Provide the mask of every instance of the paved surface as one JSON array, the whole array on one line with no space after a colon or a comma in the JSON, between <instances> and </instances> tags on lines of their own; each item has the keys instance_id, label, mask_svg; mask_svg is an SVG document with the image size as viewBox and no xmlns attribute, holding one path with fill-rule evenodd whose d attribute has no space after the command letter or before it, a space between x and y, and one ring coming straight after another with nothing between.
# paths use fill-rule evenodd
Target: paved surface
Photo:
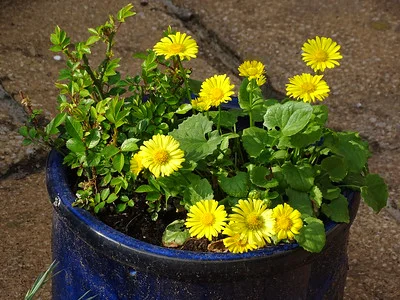
<instances>
[{"instance_id":1,"label":"paved surface","mask_svg":"<svg viewBox=\"0 0 400 300\"><path fill-rule=\"evenodd\" d=\"M300 58L300 48L304 41L317 35L333 37L342 47L343 58L340 68L332 69L325 75L333 92L326 102L330 110L330 126L337 129L359 131L370 143L373 155L370 161L370 171L380 173L389 184L390 194L389 205L378 216L363 204L352 228L349 249L350 266L346 289L346 299L400 299L400 255L400 214L398 209L400 192L400 107L400 77L398 71L400 67L400 3L396 0L313 1L299 0L278 1L236 0L216 1L212 0L194 1L132 1L139 13L121 28L115 53L123 58L123 73L135 73L139 65L131 58L131 54L152 47L169 24L176 30L189 32L200 44L200 57L192 63L195 70L194 76L200 80L218 73L228 73L236 83L236 67L243 59L258 59L266 64L271 83L276 90L283 90L288 77L307 71ZM42 108L49 117L55 113L57 91L53 84L64 62L54 60L54 54L49 51L49 36L57 23L77 41L87 37L86 28L102 24L109 14L117 12L128 1L50 0L25 1L21 0L1 0L0 5L0 144L0 252L0 281L1 299L21 299L36 277L51 261L50 239L51 207L46 194L43 168L46 154L40 149L21 147L21 139L16 132L26 116L7 94L16 99L20 90L29 95L37 108ZM49 299L48 287L42 294L42 299ZM273 94L273 89L266 91Z\"/></svg>"}]
</instances>

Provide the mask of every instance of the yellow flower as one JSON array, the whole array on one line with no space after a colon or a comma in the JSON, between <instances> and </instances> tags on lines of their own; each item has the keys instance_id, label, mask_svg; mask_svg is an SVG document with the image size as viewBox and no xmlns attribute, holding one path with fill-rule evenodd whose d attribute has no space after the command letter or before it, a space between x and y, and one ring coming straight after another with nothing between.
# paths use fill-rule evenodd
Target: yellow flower
<instances>
[{"instance_id":1,"label":"yellow flower","mask_svg":"<svg viewBox=\"0 0 400 300\"><path fill-rule=\"evenodd\" d=\"M248 77L249 80L254 79L256 79L264 74L265 74L265 66L260 62L254 60L252 61L245 61L239 66L238 70L239 72L239 76Z\"/></svg>"},{"instance_id":2,"label":"yellow flower","mask_svg":"<svg viewBox=\"0 0 400 300\"><path fill-rule=\"evenodd\" d=\"M333 68L340 63L336 60L342 59L342 56L339 51L340 46L330 38L322 37L317 37L314 39L310 39L303 45L302 50L303 61L315 71L323 71L327 68Z\"/></svg>"},{"instance_id":3,"label":"yellow flower","mask_svg":"<svg viewBox=\"0 0 400 300\"><path fill-rule=\"evenodd\" d=\"M280 204L276 206L273 210L273 216L276 221L275 225L275 229L277 236L279 240L285 239L294 240L294 235L299 234L299 230L303 227L303 223L301 219L301 213L297 210L294 209L286 203L284 205Z\"/></svg>"},{"instance_id":4,"label":"yellow flower","mask_svg":"<svg viewBox=\"0 0 400 300\"><path fill-rule=\"evenodd\" d=\"M313 75L304 73L301 75L296 75L289 79L289 83L286 85L286 89L287 95L293 98L297 99L301 99L305 102L312 102L316 101L316 99L321 101L327 97L330 91L329 87L326 82L327 81L322 80L323 75Z\"/></svg>"},{"instance_id":5,"label":"yellow flower","mask_svg":"<svg viewBox=\"0 0 400 300\"><path fill-rule=\"evenodd\" d=\"M204 101L209 101L212 106L218 107L221 103L225 103L231 100L231 96L235 93L233 91L234 85L231 85L229 77L225 74L223 75L215 75L212 77L207 79L202 83L201 88L199 95Z\"/></svg>"},{"instance_id":6,"label":"yellow flower","mask_svg":"<svg viewBox=\"0 0 400 300\"><path fill-rule=\"evenodd\" d=\"M229 237L224 238L223 241L225 246L230 252L235 253L241 253L256 249L258 248L257 244L252 244L248 242L247 238L243 237L241 237L241 234L237 232L234 232L229 225L224 229L223 234L227 235Z\"/></svg>"},{"instance_id":7,"label":"yellow flower","mask_svg":"<svg viewBox=\"0 0 400 300\"><path fill-rule=\"evenodd\" d=\"M256 78L256 82L258 86L261 86L266 83L266 77L263 75L260 76Z\"/></svg>"},{"instance_id":8,"label":"yellow flower","mask_svg":"<svg viewBox=\"0 0 400 300\"><path fill-rule=\"evenodd\" d=\"M216 237L222 231L226 224L226 220L227 214L225 210L223 205L218 205L218 202L215 200L201 200L196 203L190 207L185 224L189 228L189 232L192 237L202 238L204 236L211 241L213 237Z\"/></svg>"},{"instance_id":9,"label":"yellow flower","mask_svg":"<svg viewBox=\"0 0 400 300\"><path fill-rule=\"evenodd\" d=\"M263 247L265 245L265 241L271 243L270 237L274 234L275 219L273 218L271 209L267 209L265 204L262 200L256 199L249 199L247 200L240 200L236 206L232 208L233 212L229 217L229 224L233 231L241 233L241 238L245 238L249 244L255 244L259 247Z\"/></svg>"},{"instance_id":10,"label":"yellow flower","mask_svg":"<svg viewBox=\"0 0 400 300\"><path fill-rule=\"evenodd\" d=\"M190 60L191 58L195 58L198 51L198 47L196 41L189 36L184 33L177 32L176 34L171 34L166 37L163 37L160 42L155 45L153 49L157 55L165 55L165 58L168 59L173 56L178 55L182 61L184 59Z\"/></svg>"},{"instance_id":11,"label":"yellow flower","mask_svg":"<svg viewBox=\"0 0 400 300\"><path fill-rule=\"evenodd\" d=\"M158 134L153 136L151 140L145 141L140 148L139 154L141 157L141 161L144 167L149 169L156 177L163 176L168 176L174 172L181 168L181 163L185 161L184 156L184 152L179 148L180 144L171 136L167 136Z\"/></svg>"},{"instance_id":12,"label":"yellow flower","mask_svg":"<svg viewBox=\"0 0 400 300\"><path fill-rule=\"evenodd\" d=\"M211 102L206 99L202 98L195 98L197 99L193 99L191 102L193 108L199 111L207 111L209 110L211 106Z\"/></svg>"},{"instance_id":13,"label":"yellow flower","mask_svg":"<svg viewBox=\"0 0 400 300\"><path fill-rule=\"evenodd\" d=\"M130 161L130 168L131 172L137 176L141 171L143 169L142 158L140 154L140 152L134 154Z\"/></svg>"}]
</instances>

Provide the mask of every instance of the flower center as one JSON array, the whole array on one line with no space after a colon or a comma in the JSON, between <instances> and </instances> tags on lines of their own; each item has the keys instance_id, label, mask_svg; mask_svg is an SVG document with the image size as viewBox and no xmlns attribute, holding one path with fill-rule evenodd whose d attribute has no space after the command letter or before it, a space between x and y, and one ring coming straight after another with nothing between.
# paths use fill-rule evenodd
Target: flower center
<instances>
[{"instance_id":1,"label":"flower center","mask_svg":"<svg viewBox=\"0 0 400 300\"><path fill-rule=\"evenodd\" d=\"M169 52L172 54L177 54L183 52L183 51L185 47L183 44L175 43L174 43L169 46Z\"/></svg>"},{"instance_id":2,"label":"flower center","mask_svg":"<svg viewBox=\"0 0 400 300\"><path fill-rule=\"evenodd\" d=\"M246 220L247 224L250 229L256 229L260 227L261 223L261 219L259 215L253 212L247 215Z\"/></svg>"},{"instance_id":3,"label":"flower center","mask_svg":"<svg viewBox=\"0 0 400 300\"><path fill-rule=\"evenodd\" d=\"M285 216L281 216L276 219L276 226L280 229L284 230L288 230L292 227L292 223L291 219Z\"/></svg>"},{"instance_id":4,"label":"flower center","mask_svg":"<svg viewBox=\"0 0 400 300\"><path fill-rule=\"evenodd\" d=\"M258 69L254 67L250 67L250 69L249 67L247 71L249 75L250 76L254 76L258 74Z\"/></svg>"},{"instance_id":5,"label":"flower center","mask_svg":"<svg viewBox=\"0 0 400 300\"><path fill-rule=\"evenodd\" d=\"M319 62L326 62L328 58L328 55L326 51L322 50L317 50L319 51L316 51L314 55L314 59Z\"/></svg>"},{"instance_id":6,"label":"flower center","mask_svg":"<svg viewBox=\"0 0 400 300\"><path fill-rule=\"evenodd\" d=\"M315 84L314 84L310 82L305 82L301 85L301 89L302 89L304 93L311 93L315 92L316 88Z\"/></svg>"},{"instance_id":7,"label":"flower center","mask_svg":"<svg viewBox=\"0 0 400 300\"><path fill-rule=\"evenodd\" d=\"M210 97L215 101L220 100L223 98L224 94L225 93L221 90L223 89L217 88L213 88L210 93Z\"/></svg>"},{"instance_id":8,"label":"flower center","mask_svg":"<svg viewBox=\"0 0 400 300\"><path fill-rule=\"evenodd\" d=\"M154 157L154 161L158 164L162 164L160 165L166 164L169 160L169 155L167 151L163 149L161 149L156 152L155 151Z\"/></svg>"},{"instance_id":9,"label":"flower center","mask_svg":"<svg viewBox=\"0 0 400 300\"><path fill-rule=\"evenodd\" d=\"M209 226L213 224L215 219L213 214L212 214L208 212L207 212L203 214L201 218L201 223L206 226Z\"/></svg>"}]
</instances>

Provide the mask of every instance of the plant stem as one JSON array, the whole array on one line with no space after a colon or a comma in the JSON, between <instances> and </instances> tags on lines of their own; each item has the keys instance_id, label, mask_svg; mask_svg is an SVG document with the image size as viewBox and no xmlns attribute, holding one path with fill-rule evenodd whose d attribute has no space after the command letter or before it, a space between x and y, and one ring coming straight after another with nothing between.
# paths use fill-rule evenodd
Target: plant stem
<instances>
[{"instance_id":1,"label":"plant stem","mask_svg":"<svg viewBox=\"0 0 400 300\"><path fill-rule=\"evenodd\" d=\"M252 109L252 105L253 97L252 90L249 94L249 108L250 106L249 115L249 126L252 127L254 126L253 118Z\"/></svg>"},{"instance_id":2,"label":"plant stem","mask_svg":"<svg viewBox=\"0 0 400 300\"><path fill-rule=\"evenodd\" d=\"M177 59L179 67L179 68L184 80L185 89L187 94L188 100L190 103L191 99L191 95L189 86L188 82L188 78L187 78L185 69L184 69L181 61L179 57L179 55Z\"/></svg>"},{"instance_id":3,"label":"plant stem","mask_svg":"<svg viewBox=\"0 0 400 300\"><path fill-rule=\"evenodd\" d=\"M218 108L219 110L218 118L217 129L218 133L220 133L220 126L221 118L221 114L222 108L221 110L221 106L220 104Z\"/></svg>"}]
</instances>

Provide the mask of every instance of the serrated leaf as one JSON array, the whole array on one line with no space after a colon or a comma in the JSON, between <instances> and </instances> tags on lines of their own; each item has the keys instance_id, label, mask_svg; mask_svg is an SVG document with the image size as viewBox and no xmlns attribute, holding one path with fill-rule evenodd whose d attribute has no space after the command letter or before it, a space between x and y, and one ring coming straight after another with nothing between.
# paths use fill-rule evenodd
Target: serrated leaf
<instances>
[{"instance_id":1,"label":"serrated leaf","mask_svg":"<svg viewBox=\"0 0 400 300\"><path fill-rule=\"evenodd\" d=\"M330 201L330 203L323 203L321 207L321 211L332 220L335 222L342 222L349 223L350 219L349 216L348 203L347 198L342 195L339 195L339 197L335 199Z\"/></svg>"},{"instance_id":2,"label":"serrated leaf","mask_svg":"<svg viewBox=\"0 0 400 300\"><path fill-rule=\"evenodd\" d=\"M314 184L314 173L312 167L309 165L294 165L290 163L285 163L282 167L283 174L288 184L294 189L300 191L306 192L310 191Z\"/></svg>"},{"instance_id":3,"label":"serrated leaf","mask_svg":"<svg viewBox=\"0 0 400 300\"><path fill-rule=\"evenodd\" d=\"M248 174L244 172L238 172L236 176L232 177L227 177L223 175L218 176L218 181L220 186L223 190L226 193L231 196L241 198L246 198L248 194L249 190L249 181Z\"/></svg>"},{"instance_id":4,"label":"serrated leaf","mask_svg":"<svg viewBox=\"0 0 400 300\"><path fill-rule=\"evenodd\" d=\"M209 121L207 117L200 114L198 114L188 118L178 126L179 127L170 133L180 144L180 148L185 152L185 159L189 161L192 160L197 161L213 153L221 142L223 138L215 131L211 133L213 122ZM209 139L205 138L208 133Z\"/></svg>"},{"instance_id":5,"label":"serrated leaf","mask_svg":"<svg viewBox=\"0 0 400 300\"><path fill-rule=\"evenodd\" d=\"M121 172L123 168L124 164L124 157L123 153L119 153L114 156L112 161L113 165L114 168L119 172Z\"/></svg>"},{"instance_id":6,"label":"serrated leaf","mask_svg":"<svg viewBox=\"0 0 400 300\"><path fill-rule=\"evenodd\" d=\"M331 151L344 159L346 166L348 166L348 170L355 173L360 173L366 164L370 153L368 149L367 143L361 140L357 133L350 132L340 132L336 133L333 133L327 136L323 144L332 150Z\"/></svg>"},{"instance_id":7,"label":"serrated leaf","mask_svg":"<svg viewBox=\"0 0 400 300\"><path fill-rule=\"evenodd\" d=\"M387 186L384 181L379 175L375 174L368 174L365 178L365 186L361 187L361 195L367 205L371 207L375 212L379 212L380 210L386 206L388 197L388 190Z\"/></svg>"},{"instance_id":8,"label":"serrated leaf","mask_svg":"<svg viewBox=\"0 0 400 300\"><path fill-rule=\"evenodd\" d=\"M208 112L210 116L213 120L214 124L218 124L219 121L220 123L221 128L222 127L231 129L237 122L238 116L240 116L243 112L240 110L236 110L232 109L228 111L226 111L222 110L221 112L217 111L210 111ZM221 117L220 118L222 119L218 120L220 114Z\"/></svg>"},{"instance_id":9,"label":"serrated leaf","mask_svg":"<svg viewBox=\"0 0 400 300\"><path fill-rule=\"evenodd\" d=\"M188 240L190 236L189 230L185 229L184 223L185 225L185 220L175 220L167 226L163 234L162 239L163 246L168 247L178 247L182 245L186 242L187 238Z\"/></svg>"},{"instance_id":10,"label":"serrated leaf","mask_svg":"<svg viewBox=\"0 0 400 300\"><path fill-rule=\"evenodd\" d=\"M300 102L289 101L282 104L279 103L274 105L269 108L264 116L264 125L269 129L276 129L278 126L280 133L284 136L291 136L301 131L308 123L311 118L313 110L311 105L306 103Z\"/></svg>"},{"instance_id":11,"label":"serrated leaf","mask_svg":"<svg viewBox=\"0 0 400 300\"><path fill-rule=\"evenodd\" d=\"M288 188L290 189L286 189L286 193L289 199L288 204L294 208L295 209L296 209L303 215L313 216L313 212L311 200L306 192L302 192L292 189Z\"/></svg>"},{"instance_id":12,"label":"serrated leaf","mask_svg":"<svg viewBox=\"0 0 400 300\"><path fill-rule=\"evenodd\" d=\"M325 227L322 221L316 218L311 217L307 217L304 221L305 223L299 234L295 236L296 241L298 242L301 247L308 251L318 253L324 248L326 241Z\"/></svg>"},{"instance_id":13,"label":"serrated leaf","mask_svg":"<svg viewBox=\"0 0 400 300\"><path fill-rule=\"evenodd\" d=\"M188 188L185 189L183 201L186 209L190 209L188 208L200 200L209 199L213 199L214 195L213 190L210 184L206 178L200 179L200 177L199 176L197 180L191 181L191 184L186 187Z\"/></svg>"},{"instance_id":14,"label":"serrated leaf","mask_svg":"<svg viewBox=\"0 0 400 300\"><path fill-rule=\"evenodd\" d=\"M330 156L322 160L321 165L322 169L323 169L328 173L331 180L335 182L338 182L342 180L347 174L347 169L345 163L345 162L341 157L337 156L333 155L335 156Z\"/></svg>"},{"instance_id":15,"label":"serrated leaf","mask_svg":"<svg viewBox=\"0 0 400 300\"><path fill-rule=\"evenodd\" d=\"M309 123L305 128L296 134L289 137L291 147L298 148L302 148L319 141L321 139L322 133L322 127L313 123Z\"/></svg>"},{"instance_id":16,"label":"serrated leaf","mask_svg":"<svg viewBox=\"0 0 400 300\"><path fill-rule=\"evenodd\" d=\"M266 130L256 127L251 127L243 130L242 140L243 144L244 147L247 153L252 157L258 157L263 150L270 144L271 140L271 139Z\"/></svg>"},{"instance_id":17,"label":"serrated leaf","mask_svg":"<svg viewBox=\"0 0 400 300\"><path fill-rule=\"evenodd\" d=\"M317 187L319 186L313 186L312 190L310 192L310 196L311 198L318 207L320 207L322 203L323 196L321 190Z\"/></svg>"},{"instance_id":18,"label":"serrated leaf","mask_svg":"<svg viewBox=\"0 0 400 300\"><path fill-rule=\"evenodd\" d=\"M251 182L256 185L260 187L265 187L266 183L267 185L268 179L265 177L270 174L270 170L265 167L261 166L257 166L249 165L248 167L249 177Z\"/></svg>"}]
</instances>

